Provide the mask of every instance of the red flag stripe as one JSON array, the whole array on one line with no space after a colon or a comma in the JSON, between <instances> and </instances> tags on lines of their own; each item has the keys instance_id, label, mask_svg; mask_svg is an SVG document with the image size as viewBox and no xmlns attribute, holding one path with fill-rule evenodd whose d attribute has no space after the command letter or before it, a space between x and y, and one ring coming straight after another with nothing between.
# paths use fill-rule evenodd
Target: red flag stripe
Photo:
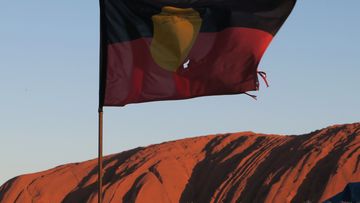
<instances>
[{"instance_id":1,"label":"red flag stripe","mask_svg":"<svg viewBox=\"0 0 360 203\"><path fill-rule=\"evenodd\" d=\"M187 68L180 67L177 72L172 72L165 70L157 65L152 58L149 49L152 38L143 38L135 40L112 44L108 46L107 65L107 75L104 106L121 106L131 103L135 103L151 101L183 99L209 95L236 94L258 89L257 67L263 54L271 40L273 36L266 32L260 30L249 28L229 28L220 32L208 33L199 33L195 43L188 57L185 61L189 60Z\"/></svg>"}]
</instances>

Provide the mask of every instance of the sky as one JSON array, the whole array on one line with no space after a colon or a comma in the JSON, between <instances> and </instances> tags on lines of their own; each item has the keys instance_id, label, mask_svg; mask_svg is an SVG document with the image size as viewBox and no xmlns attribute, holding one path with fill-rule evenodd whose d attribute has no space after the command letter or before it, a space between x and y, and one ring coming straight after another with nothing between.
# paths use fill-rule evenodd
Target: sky
<instances>
[{"instance_id":1,"label":"sky","mask_svg":"<svg viewBox=\"0 0 360 203\"><path fill-rule=\"evenodd\" d=\"M360 122L360 51L359 0L303 0L298 2L292 14L279 32L266 52L260 64L260 69L267 72L270 84L270 88L265 88L263 82L260 91L255 93L258 97L257 101L245 95L203 97L189 100L156 102L129 105L124 107L104 108L104 154L112 154L136 147L178 139L203 135L231 132L248 131L289 135L306 133L335 124ZM99 10L98 1L93 0L63 1L53 1L39 0L25 1L0 1L0 107L0 184L17 175L45 170L66 163L83 161L97 157L97 129L99 38Z\"/></svg>"}]
</instances>

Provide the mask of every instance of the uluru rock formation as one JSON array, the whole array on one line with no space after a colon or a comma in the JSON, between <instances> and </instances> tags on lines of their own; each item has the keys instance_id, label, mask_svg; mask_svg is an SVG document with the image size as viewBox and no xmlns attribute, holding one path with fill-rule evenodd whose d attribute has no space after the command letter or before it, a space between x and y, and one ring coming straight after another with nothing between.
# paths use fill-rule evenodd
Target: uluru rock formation
<instances>
[{"instance_id":1,"label":"uluru rock formation","mask_svg":"<svg viewBox=\"0 0 360 203\"><path fill-rule=\"evenodd\" d=\"M173 141L130 150L117 154L106 156L104 164L104 202L143 202L147 203L190 202L198 203L217 202L242 202L246 203L261 202L320 202L330 198L344 190L345 186L351 182L360 182L360 123L345 125L336 125L304 135L288 136L257 134L250 132L206 136ZM97 180L96 159L79 163L67 164L42 172L24 175L11 179L0 187L0 203L25 202L80 202L97 202L96 182Z\"/></svg>"}]
</instances>

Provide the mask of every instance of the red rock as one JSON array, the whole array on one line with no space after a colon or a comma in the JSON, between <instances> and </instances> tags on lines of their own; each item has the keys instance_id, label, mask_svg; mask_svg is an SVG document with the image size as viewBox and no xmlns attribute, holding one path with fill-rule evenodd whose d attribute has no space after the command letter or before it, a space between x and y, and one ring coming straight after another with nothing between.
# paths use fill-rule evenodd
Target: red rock
<instances>
[{"instance_id":1,"label":"red rock","mask_svg":"<svg viewBox=\"0 0 360 203\"><path fill-rule=\"evenodd\" d=\"M104 202L137 202L142 203L187 202L304 202L308 200L315 202L323 201L342 191L348 182L360 182L360 123L346 125L336 125L304 135L294 136L288 136L257 134L250 132L220 135L213 135L180 140L153 145L143 148L139 148L112 155L106 157L104 163ZM97 172L96 167L97 159L84 162L64 165L42 172L24 175L11 179L0 187L0 203L27 202L97 202Z\"/></svg>"}]
</instances>

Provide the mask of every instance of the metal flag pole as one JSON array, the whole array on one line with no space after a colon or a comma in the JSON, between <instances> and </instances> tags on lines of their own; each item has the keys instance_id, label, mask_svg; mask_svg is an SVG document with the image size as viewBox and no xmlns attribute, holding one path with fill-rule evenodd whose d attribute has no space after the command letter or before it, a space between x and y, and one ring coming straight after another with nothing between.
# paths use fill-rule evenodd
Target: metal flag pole
<instances>
[{"instance_id":1,"label":"metal flag pole","mask_svg":"<svg viewBox=\"0 0 360 203\"><path fill-rule=\"evenodd\" d=\"M103 146L103 109L101 108L99 108L98 113L98 119L99 123L98 128L99 128L98 135L98 203L102 203L102 186L103 168Z\"/></svg>"}]
</instances>

